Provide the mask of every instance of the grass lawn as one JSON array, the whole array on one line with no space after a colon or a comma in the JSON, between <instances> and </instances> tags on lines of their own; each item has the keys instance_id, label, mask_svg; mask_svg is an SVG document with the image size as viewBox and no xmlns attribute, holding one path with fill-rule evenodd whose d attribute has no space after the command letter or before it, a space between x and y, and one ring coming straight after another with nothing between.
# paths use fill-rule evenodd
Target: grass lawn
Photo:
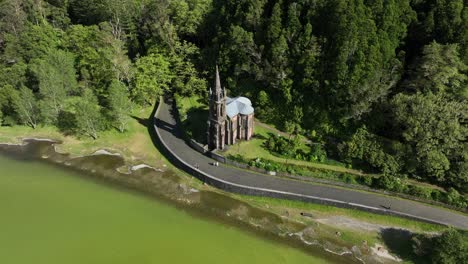
<instances>
[{"instance_id":1,"label":"grass lawn","mask_svg":"<svg viewBox=\"0 0 468 264\"><path fill-rule=\"evenodd\" d=\"M254 137L249 141L242 141L234 145L229 147L229 149L222 153L225 155L240 155L247 159L252 159L260 157L282 163L286 163L309 167L330 170L338 172L345 172L358 175L362 175L362 173L356 170L351 169L340 166L306 161L293 159L288 159L276 156L271 153L265 148L263 146L264 143L269 136L269 132L275 134L275 131L267 128L267 127L259 125L254 126ZM304 150L307 150L307 146L303 145Z\"/></svg>"},{"instance_id":2,"label":"grass lawn","mask_svg":"<svg viewBox=\"0 0 468 264\"><path fill-rule=\"evenodd\" d=\"M40 126L35 129L25 126L0 127L0 142L9 143L21 143L22 138L29 138L33 137L40 138L48 138L62 141L64 143L57 146L57 150L61 152L65 152L75 156L90 154L100 149L104 149L121 153L131 162L144 162L152 166L159 167L167 163L164 157L155 148L153 144L146 125L147 119L153 110L153 106L134 109L132 113L133 118L130 119L127 132L121 133L114 129L102 132L100 132L97 140L87 137L65 136L57 128L50 126Z\"/></svg>"}]
</instances>

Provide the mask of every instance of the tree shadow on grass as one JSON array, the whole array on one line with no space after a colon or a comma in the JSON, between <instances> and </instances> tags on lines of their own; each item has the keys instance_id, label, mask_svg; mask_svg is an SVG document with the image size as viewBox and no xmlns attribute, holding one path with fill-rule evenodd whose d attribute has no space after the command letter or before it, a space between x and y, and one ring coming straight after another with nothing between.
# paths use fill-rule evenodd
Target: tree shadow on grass
<instances>
[{"instance_id":1,"label":"tree shadow on grass","mask_svg":"<svg viewBox=\"0 0 468 264\"><path fill-rule=\"evenodd\" d=\"M254 133L253 138L262 140L266 140L268 138L264 136L265 135L259 134L255 134Z\"/></svg>"},{"instance_id":2,"label":"tree shadow on grass","mask_svg":"<svg viewBox=\"0 0 468 264\"><path fill-rule=\"evenodd\" d=\"M134 119L140 124L146 127L148 127L150 124L150 120L148 118L144 119L146 118L142 118L132 115L129 116Z\"/></svg>"},{"instance_id":3,"label":"tree shadow on grass","mask_svg":"<svg viewBox=\"0 0 468 264\"><path fill-rule=\"evenodd\" d=\"M426 263L426 260L416 255L413 250L412 239L414 235L413 233L407 230L394 228L386 228L381 231L380 234L383 241L386 246L391 254L397 256L402 259L410 260L416 264L421 264Z\"/></svg>"},{"instance_id":4,"label":"tree shadow on grass","mask_svg":"<svg viewBox=\"0 0 468 264\"><path fill-rule=\"evenodd\" d=\"M184 128L189 137L202 144L206 144L207 123L209 114L209 110L204 107L200 107L196 108L192 108L187 111L187 115L186 119L182 123Z\"/></svg>"}]
</instances>

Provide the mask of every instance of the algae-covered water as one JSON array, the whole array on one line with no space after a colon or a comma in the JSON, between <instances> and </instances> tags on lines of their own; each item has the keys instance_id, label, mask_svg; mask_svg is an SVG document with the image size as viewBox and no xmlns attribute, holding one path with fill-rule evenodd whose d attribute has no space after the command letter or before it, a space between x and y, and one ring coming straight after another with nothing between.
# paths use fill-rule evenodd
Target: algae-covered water
<instances>
[{"instance_id":1,"label":"algae-covered water","mask_svg":"<svg viewBox=\"0 0 468 264\"><path fill-rule=\"evenodd\" d=\"M307 254L303 251L283 244L263 239L220 222L199 218L167 204L137 193L123 190L94 182L80 176L75 172L66 170L41 162L16 160L0 155L0 263L17 264L75 264L101 264L110 263L114 264L191 263L254 263L258 264L267 263L328 263L325 259Z\"/></svg>"}]
</instances>

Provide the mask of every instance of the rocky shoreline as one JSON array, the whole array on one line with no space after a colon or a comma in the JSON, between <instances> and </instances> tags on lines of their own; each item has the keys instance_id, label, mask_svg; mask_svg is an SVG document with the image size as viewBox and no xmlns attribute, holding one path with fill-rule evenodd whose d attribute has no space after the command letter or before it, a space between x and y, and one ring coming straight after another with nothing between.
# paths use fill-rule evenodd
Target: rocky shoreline
<instances>
[{"instance_id":1,"label":"rocky shoreline","mask_svg":"<svg viewBox=\"0 0 468 264\"><path fill-rule=\"evenodd\" d=\"M161 199L198 216L205 217L228 223L277 241L289 244L302 249L306 252L324 256L338 263L391 263L398 259L391 257L387 257L383 254L378 254L365 243L358 245L353 245L340 241L339 237L332 235L326 238L321 236L322 228L318 223L301 223L285 217L255 207L249 204L202 185L196 179L180 177L166 168L155 168L143 163L134 165L128 164L123 156L117 152L102 149L88 155L74 157L67 153L59 153L55 147L61 142L55 140L38 138L27 138L20 144L0 144L0 152L18 159L27 160L36 160L40 159L63 169L70 169L79 171L90 179L112 184L119 188L135 190Z\"/></svg>"}]
</instances>

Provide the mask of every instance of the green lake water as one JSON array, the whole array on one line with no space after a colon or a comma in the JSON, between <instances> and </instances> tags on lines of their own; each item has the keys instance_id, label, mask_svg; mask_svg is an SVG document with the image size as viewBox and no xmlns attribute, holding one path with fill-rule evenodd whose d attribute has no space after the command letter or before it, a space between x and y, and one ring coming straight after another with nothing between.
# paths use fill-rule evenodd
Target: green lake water
<instances>
[{"instance_id":1,"label":"green lake water","mask_svg":"<svg viewBox=\"0 0 468 264\"><path fill-rule=\"evenodd\" d=\"M154 199L132 192L100 184L54 166L39 162L14 160L0 155L0 263L11 264L110 264L195 263L240 263L272 264L277 263L328 263L324 259L307 254L303 251L283 244L259 238L252 234L222 223L192 216L191 214Z\"/></svg>"}]
</instances>

